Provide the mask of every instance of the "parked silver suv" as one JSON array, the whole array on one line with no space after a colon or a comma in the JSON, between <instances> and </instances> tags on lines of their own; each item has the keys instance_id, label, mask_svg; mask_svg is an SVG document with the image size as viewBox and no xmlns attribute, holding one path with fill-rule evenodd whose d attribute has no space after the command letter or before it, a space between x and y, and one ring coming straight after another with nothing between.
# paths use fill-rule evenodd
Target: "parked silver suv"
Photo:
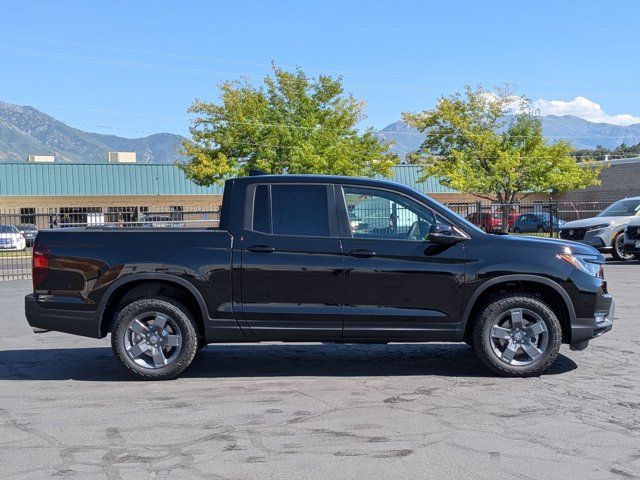
<instances>
[{"instance_id":1,"label":"parked silver suv","mask_svg":"<svg viewBox=\"0 0 640 480\"><path fill-rule=\"evenodd\" d=\"M610 253L618 260L627 260L633 258L634 254L624 250L624 231L629 222L640 216L640 196L617 201L601 212L596 217L568 222L562 226L560 233L561 238L591 245L603 253Z\"/></svg>"}]
</instances>

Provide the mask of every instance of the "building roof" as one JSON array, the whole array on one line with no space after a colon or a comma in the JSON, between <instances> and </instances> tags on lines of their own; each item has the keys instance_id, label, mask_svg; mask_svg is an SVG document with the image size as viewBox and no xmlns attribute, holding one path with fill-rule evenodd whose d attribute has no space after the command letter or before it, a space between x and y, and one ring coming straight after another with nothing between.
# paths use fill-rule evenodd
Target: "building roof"
<instances>
[{"instance_id":1,"label":"building roof","mask_svg":"<svg viewBox=\"0 0 640 480\"><path fill-rule=\"evenodd\" d=\"M121 196L144 195L201 195L222 194L222 186L201 187L187 179L183 171L174 165L148 164L66 164L0 163L0 196Z\"/></svg>"},{"instance_id":2,"label":"building roof","mask_svg":"<svg viewBox=\"0 0 640 480\"><path fill-rule=\"evenodd\" d=\"M456 191L443 185L434 177L430 177L423 181L419 181L421 176L420 167L413 165L399 165L394 168L394 172L391 178L386 178L382 176L377 176L376 178L394 181L414 188L424 193L430 194L435 193L455 193Z\"/></svg>"},{"instance_id":3,"label":"building roof","mask_svg":"<svg viewBox=\"0 0 640 480\"><path fill-rule=\"evenodd\" d=\"M149 195L214 195L222 193L222 186L200 187L186 177L183 171L174 165L150 164L42 164L26 163L0 163L0 196L126 196ZM434 178L430 178L423 182L419 182L420 172L418 167L411 165L398 165L394 170L391 180L413 187L425 193L451 193L455 191L442 185Z\"/></svg>"}]
</instances>

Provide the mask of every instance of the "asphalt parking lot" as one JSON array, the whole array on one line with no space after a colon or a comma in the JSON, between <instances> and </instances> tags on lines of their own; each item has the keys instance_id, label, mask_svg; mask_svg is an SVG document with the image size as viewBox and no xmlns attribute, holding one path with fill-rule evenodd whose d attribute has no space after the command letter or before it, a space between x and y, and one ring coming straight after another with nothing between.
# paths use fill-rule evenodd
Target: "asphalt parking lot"
<instances>
[{"instance_id":1,"label":"asphalt parking lot","mask_svg":"<svg viewBox=\"0 0 640 480\"><path fill-rule=\"evenodd\" d=\"M640 263L607 265L606 275L617 303L615 328L582 352L571 352L564 345L559 359L544 377L529 379L505 379L494 377L483 368L466 345L448 344L371 346L275 344L209 346L182 378L172 382L144 383L130 380L112 358L108 340L94 340L54 333L34 335L27 326L22 312L22 297L30 288L30 281L0 282L0 477L22 479L60 477L111 479L186 478L451 478L592 479L640 477Z\"/></svg>"}]
</instances>

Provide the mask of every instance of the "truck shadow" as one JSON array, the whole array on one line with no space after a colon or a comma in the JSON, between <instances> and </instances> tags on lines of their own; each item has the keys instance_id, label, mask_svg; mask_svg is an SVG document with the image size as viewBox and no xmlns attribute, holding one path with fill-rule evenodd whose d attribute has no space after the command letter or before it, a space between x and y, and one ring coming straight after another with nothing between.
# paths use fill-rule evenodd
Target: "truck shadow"
<instances>
[{"instance_id":1,"label":"truck shadow","mask_svg":"<svg viewBox=\"0 0 640 480\"><path fill-rule=\"evenodd\" d=\"M463 344L401 344L379 345L303 344L290 345L274 344L227 345L210 345L198 355L191 367L184 372L182 378L286 377L291 376L317 377L398 376L421 375L460 377L494 377L492 373L483 367L471 349ZM0 351L0 380L34 380L123 381L132 381L131 377L117 363L109 347L90 348L32 349ZM561 354L545 375L562 374L578 368L574 361Z\"/></svg>"}]
</instances>

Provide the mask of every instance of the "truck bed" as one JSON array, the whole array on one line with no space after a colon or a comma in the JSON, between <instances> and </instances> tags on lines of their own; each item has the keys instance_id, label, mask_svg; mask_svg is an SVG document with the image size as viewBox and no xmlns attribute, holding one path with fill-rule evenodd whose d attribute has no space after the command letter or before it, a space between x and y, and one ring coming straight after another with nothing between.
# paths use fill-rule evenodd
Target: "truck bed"
<instances>
[{"instance_id":1,"label":"truck bed","mask_svg":"<svg viewBox=\"0 0 640 480\"><path fill-rule=\"evenodd\" d=\"M211 316L222 309L231 309L231 283L232 237L228 231L219 229L157 228L110 228L89 227L40 231L35 249L45 251L49 259L49 268L44 278L34 286L34 295L38 297L38 307L44 310L65 310L60 315L91 311L95 313L94 323L81 328L84 334L90 336L104 336L100 326L104 312L103 299L111 295L116 288L130 289L135 287L135 281L151 278L162 280L164 275L183 280L186 288L196 288L204 299L206 310ZM55 329L77 333L79 327L70 323L69 328L62 328L58 325ZM46 311L42 313L43 323L40 328L49 328Z\"/></svg>"}]
</instances>

